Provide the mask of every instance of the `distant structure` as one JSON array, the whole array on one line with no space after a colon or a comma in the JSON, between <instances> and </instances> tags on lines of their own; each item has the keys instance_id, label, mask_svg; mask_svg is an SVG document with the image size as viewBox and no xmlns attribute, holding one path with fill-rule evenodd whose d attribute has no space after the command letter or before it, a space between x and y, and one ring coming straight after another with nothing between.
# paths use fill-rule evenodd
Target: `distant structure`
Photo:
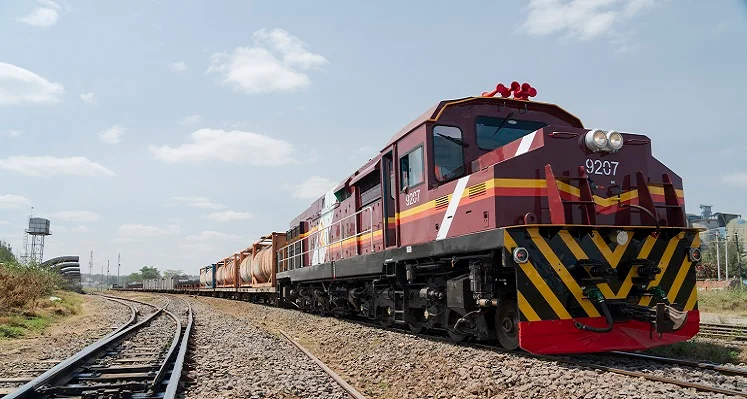
<instances>
[{"instance_id":1,"label":"distant structure","mask_svg":"<svg viewBox=\"0 0 747 399\"><path fill-rule=\"evenodd\" d=\"M62 256L60 257L52 258L41 264L41 266L51 268L61 275L64 282L65 288L73 291L82 292L81 275L79 260L79 256Z\"/></svg>"},{"instance_id":2,"label":"distant structure","mask_svg":"<svg viewBox=\"0 0 747 399\"><path fill-rule=\"evenodd\" d=\"M708 230L700 234L702 242L707 243L714 241L719 237L722 239L729 233L733 235L727 228L728 225L735 225L735 222L739 220L743 221L740 214L725 213L719 212L712 212L713 206L708 204L700 204L701 215L691 214L687 214L688 224L692 227L697 227L704 228ZM741 226L743 222L738 224Z\"/></svg>"},{"instance_id":3,"label":"distant structure","mask_svg":"<svg viewBox=\"0 0 747 399\"><path fill-rule=\"evenodd\" d=\"M41 264L43 260L43 256L45 237L51 235L50 228L50 220L42 218L34 217L29 217L28 227L25 231L23 242L24 252L21 259L26 263L35 262L33 263Z\"/></svg>"}]
</instances>

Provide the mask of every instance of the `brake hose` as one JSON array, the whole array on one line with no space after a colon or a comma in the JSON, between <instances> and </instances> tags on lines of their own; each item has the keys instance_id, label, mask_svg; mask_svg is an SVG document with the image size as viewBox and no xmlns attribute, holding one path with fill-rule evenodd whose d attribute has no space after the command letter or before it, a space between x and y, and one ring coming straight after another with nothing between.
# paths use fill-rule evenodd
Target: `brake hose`
<instances>
[{"instance_id":1,"label":"brake hose","mask_svg":"<svg viewBox=\"0 0 747 399\"><path fill-rule=\"evenodd\" d=\"M590 301L601 306L601 308L606 320L607 326L599 328L586 325L578 321L574 320L574 326L580 330L598 333L607 333L612 331L614 321L605 301L603 294L597 289L592 287L586 294Z\"/></svg>"}]
</instances>

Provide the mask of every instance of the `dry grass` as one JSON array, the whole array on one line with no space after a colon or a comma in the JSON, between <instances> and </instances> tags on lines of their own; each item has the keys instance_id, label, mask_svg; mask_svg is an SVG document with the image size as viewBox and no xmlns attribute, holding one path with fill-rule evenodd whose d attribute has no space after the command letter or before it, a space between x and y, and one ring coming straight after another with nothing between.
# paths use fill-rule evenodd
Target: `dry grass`
<instances>
[{"instance_id":1,"label":"dry grass","mask_svg":"<svg viewBox=\"0 0 747 399\"><path fill-rule=\"evenodd\" d=\"M644 353L661 356L722 364L723 363L738 363L747 362L747 355L740 346L734 345L722 342L694 338L687 341L671 345L651 349L644 352Z\"/></svg>"},{"instance_id":2,"label":"dry grass","mask_svg":"<svg viewBox=\"0 0 747 399\"><path fill-rule=\"evenodd\" d=\"M43 331L47 327L68 316L78 314L81 308L82 299L80 294L67 291L57 291L52 294L61 299L53 301L48 298L37 300L34 307L11 313L5 312L0 318L0 339L5 338L19 338Z\"/></svg>"},{"instance_id":3,"label":"dry grass","mask_svg":"<svg viewBox=\"0 0 747 399\"><path fill-rule=\"evenodd\" d=\"M59 287L60 279L57 273L36 265L25 266L10 262L0 265L0 338L16 338L40 331L62 317L78 313L81 301L78 295L68 291L55 291ZM61 300L49 300L52 294Z\"/></svg>"},{"instance_id":4,"label":"dry grass","mask_svg":"<svg viewBox=\"0 0 747 399\"><path fill-rule=\"evenodd\" d=\"M729 288L717 290L701 291L698 292L698 309L702 312L737 315L740 316L747 316L747 287L743 288Z\"/></svg>"},{"instance_id":5,"label":"dry grass","mask_svg":"<svg viewBox=\"0 0 747 399\"><path fill-rule=\"evenodd\" d=\"M57 273L36 265L25 266L12 263L0 264L0 315L16 313L36 308L37 302L41 299L49 296L53 291L59 287L60 278Z\"/></svg>"}]
</instances>

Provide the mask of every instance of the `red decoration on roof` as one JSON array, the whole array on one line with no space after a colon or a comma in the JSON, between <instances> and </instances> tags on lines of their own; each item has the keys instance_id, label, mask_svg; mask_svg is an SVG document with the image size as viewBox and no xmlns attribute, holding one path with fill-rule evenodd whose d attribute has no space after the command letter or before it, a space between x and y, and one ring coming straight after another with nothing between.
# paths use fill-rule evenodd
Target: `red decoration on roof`
<instances>
[{"instance_id":1,"label":"red decoration on roof","mask_svg":"<svg viewBox=\"0 0 747 399\"><path fill-rule=\"evenodd\" d=\"M504 98L509 98L513 92L513 98L515 99L528 101L530 97L535 97L537 94L537 90L528 83L519 84L517 81L513 81L509 87L507 87L501 83L496 86L495 90L488 92L483 92L482 97L493 97L497 94L500 94Z\"/></svg>"}]
</instances>

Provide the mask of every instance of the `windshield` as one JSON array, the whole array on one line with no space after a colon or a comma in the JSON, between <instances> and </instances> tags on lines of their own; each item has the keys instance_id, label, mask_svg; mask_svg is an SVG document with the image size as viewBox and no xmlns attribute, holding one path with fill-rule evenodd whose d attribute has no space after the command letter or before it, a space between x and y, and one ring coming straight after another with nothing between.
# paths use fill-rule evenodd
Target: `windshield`
<instances>
[{"instance_id":1,"label":"windshield","mask_svg":"<svg viewBox=\"0 0 747 399\"><path fill-rule=\"evenodd\" d=\"M511 118L507 120L503 118L487 117L477 117L476 122L477 144L479 148L486 150L492 150L503 146L547 125L546 123L541 122L518 120Z\"/></svg>"}]
</instances>

